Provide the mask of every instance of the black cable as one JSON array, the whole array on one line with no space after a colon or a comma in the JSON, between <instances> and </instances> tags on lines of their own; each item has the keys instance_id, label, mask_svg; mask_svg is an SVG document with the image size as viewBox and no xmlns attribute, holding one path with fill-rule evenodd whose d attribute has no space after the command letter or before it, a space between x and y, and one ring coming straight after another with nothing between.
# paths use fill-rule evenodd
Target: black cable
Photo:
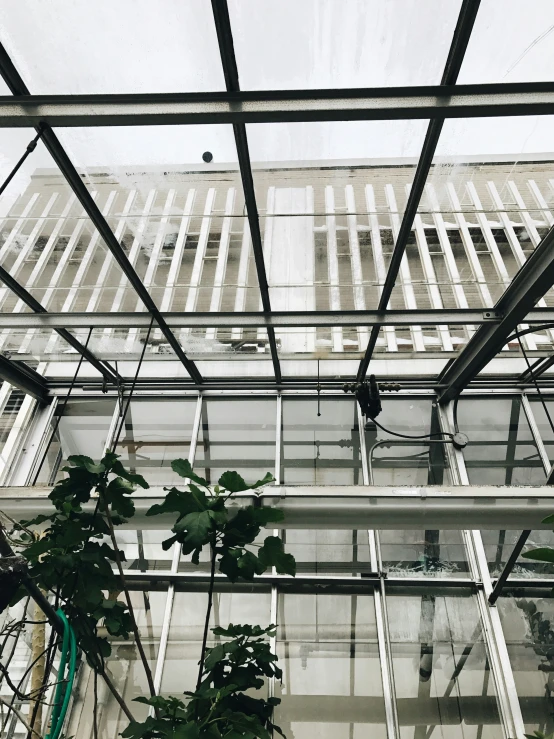
<instances>
[{"instance_id":1,"label":"black cable","mask_svg":"<svg viewBox=\"0 0 554 739\"><path fill-rule=\"evenodd\" d=\"M379 428L387 433L401 438L412 439L427 439L431 438L435 436L447 436L453 439L454 434L447 432L436 432L428 434L418 435L408 435L393 431L390 430L381 425L379 422L374 419L371 419Z\"/></svg>"},{"instance_id":2,"label":"black cable","mask_svg":"<svg viewBox=\"0 0 554 739\"><path fill-rule=\"evenodd\" d=\"M543 406L546 416L548 420L553 434L554 434L554 422L553 422L535 376L532 369L524 347L519 334L517 337L519 345L525 359L528 369L529 373L534 385L540 400Z\"/></svg>"},{"instance_id":3,"label":"black cable","mask_svg":"<svg viewBox=\"0 0 554 739\"><path fill-rule=\"evenodd\" d=\"M2 194L13 178L31 152L35 150L37 143L39 139L42 135L43 131L42 126L35 137L28 145L25 152L20 159L16 164L8 176L0 187L0 196Z\"/></svg>"},{"instance_id":4,"label":"black cable","mask_svg":"<svg viewBox=\"0 0 554 739\"><path fill-rule=\"evenodd\" d=\"M36 485L37 481L39 475L49 450L51 443L55 436L62 418L64 414L66 406L75 384L84 358L84 354L81 354L78 364L67 394L65 397L63 405L58 416L47 447L43 456L40 464L34 478L33 485ZM87 339L83 347L86 349L90 340L93 329L92 326L89 330Z\"/></svg>"},{"instance_id":5,"label":"black cable","mask_svg":"<svg viewBox=\"0 0 554 739\"><path fill-rule=\"evenodd\" d=\"M458 413L457 415L458 407L459 395L457 395L454 401L453 406L453 423L455 431L455 433L459 433L458 418Z\"/></svg>"}]
</instances>

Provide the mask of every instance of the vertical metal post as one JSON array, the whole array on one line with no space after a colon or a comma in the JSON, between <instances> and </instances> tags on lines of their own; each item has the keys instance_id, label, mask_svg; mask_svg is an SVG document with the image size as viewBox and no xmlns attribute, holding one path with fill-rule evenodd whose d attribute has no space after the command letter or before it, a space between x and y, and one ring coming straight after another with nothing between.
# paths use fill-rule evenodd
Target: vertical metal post
<instances>
[{"instance_id":1,"label":"vertical metal post","mask_svg":"<svg viewBox=\"0 0 554 739\"><path fill-rule=\"evenodd\" d=\"M162 625L160 636L160 641L154 677L154 688L157 695L160 691L161 687L166 657L172 613L175 597L175 588L174 584L170 583L168 589ZM202 396L200 393L197 398L197 402L191 437L191 441L189 451L188 460L193 466L195 456L198 436L201 419L202 401ZM172 574L178 572L181 554L181 545L177 542L173 547L173 552L171 570Z\"/></svg>"},{"instance_id":2,"label":"vertical metal post","mask_svg":"<svg viewBox=\"0 0 554 739\"><path fill-rule=\"evenodd\" d=\"M542 439L535 417L533 413L531 404L527 395L522 393L521 400L522 404L533 438L538 450L545 473L548 477L552 465L549 459L547 451Z\"/></svg>"},{"instance_id":3,"label":"vertical metal post","mask_svg":"<svg viewBox=\"0 0 554 739\"><path fill-rule=\"evenodd\" d=\"M282 394L279 392L276 399L276 437L275 460L275 470L274 468L275 485L281 485L281 478L282 434Z\"/></svg>"},{"instance_id":4,"label":"vertical metal post","mask_svg":"<svg viewBox=\"0 0 554 739\"><path fill-rule=\"evenodd\" d=\"M480 532L463 530L462 535L465 545L471 575L477 586L476 598L483 629L483 637L494 680L501 719L507 737L520 739L524 733L524 726L510 661L498 611L488 603L488 598L493 589ZM453 445L445 445L450 459L453 465L452 470L453 484L469 485L467 472L461 451L454 449ZM443 431L453 431L452 402L439 407L439 420Z\"/></svg>"}]
</instances>

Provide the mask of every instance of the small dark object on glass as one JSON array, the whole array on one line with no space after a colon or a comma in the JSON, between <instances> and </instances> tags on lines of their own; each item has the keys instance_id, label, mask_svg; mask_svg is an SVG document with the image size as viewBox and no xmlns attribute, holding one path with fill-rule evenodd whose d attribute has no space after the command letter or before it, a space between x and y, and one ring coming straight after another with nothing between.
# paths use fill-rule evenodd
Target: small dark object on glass
<instances>
[{"instance_id":1,"label":"small dark object on glass","mask_svg":"<svg viewBox=\"0 0 554 739\"><path fill-rule=\"evenodd\" d=\"M213 154L209 151L207 151L203 153L202 158L204 162L208 163L212 162L213 158Z\"/></svg>"}]
</instances>

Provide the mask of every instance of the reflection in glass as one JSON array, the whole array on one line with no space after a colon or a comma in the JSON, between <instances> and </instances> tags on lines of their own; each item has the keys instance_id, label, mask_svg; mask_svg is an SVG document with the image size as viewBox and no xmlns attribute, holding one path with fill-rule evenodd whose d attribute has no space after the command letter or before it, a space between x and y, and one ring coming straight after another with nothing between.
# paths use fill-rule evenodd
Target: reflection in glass
<instances>
[{"instance_id":1,"label":"reflection in glass","mask_svg":"<svg viewBox=\"0 0 554 739\"><path fill-rule=\"evenodd\" d=\"M252 483L264 477L267 472L274 473L275 464L276 414L276 398L204 398L202 402L202 411L200 431L197 445L195 466L197 471L211 483L215 484L221 475L228 470L237 471L247 482Z\"/></svg>"},{"instance_id":2,"label":"reflection in glass","mask_svg":"<svg viewBox=\"0 0 554 739\"><path fill-rule=\"evenodd\" d=\"M502 572L522 532L515 530L480 530L491 577L498 577ZM520 555L517 560L511 573L514 578L551 578L554 574L554 567L553 563L535 561L524 558ZM552 531L534 530L530 535L524 547L523 552L542 547L552 547L554 543L554 535Z\"/></svg>"},{"instance_id":3,"label":"reflection in glass","mask_svg":"<svg viewBox=\"0 0 554 739\"><path fill-rule=\"evenodd\" d=\"M492 397L467 398L461 397L458 407L458 422L460 430L469 437L469 442L463 451L465 463L471 484L511 485L539 485L545 482L545 472L522 406L520 398Z\"/></svg>"},{"instance_id":4,"label":"reflection in glass","mask_svg":"<svg viewBox=\"0 0 554 739\"><path fill-rule=\"evenodd\" d=\"M391 577L469 577L469 570L464 546L460 530L381 530L379 534L380 550L383 567Z\"/></svg>"},{"instance_id":5,"label":"reflection in glass","mask_svg":"<svg viewBox=\"0 0 554 739\"><path fill-rule=\"evenodd\" d=\"M300 739L311 739L315 737L326 739L361 739L370 730L371 736L384 739L386 735L383 693L377 644L374 603L371 595L358 596L287 594L279 595L278 616L278 653L283 674L283 685L276 684L276 695L283 700L275 711L275 721L287 735Z\"/></svg>"},{"instance_id":6,"label":"reflection in glass","mask_svg":"<svg viewBox=\"0 0 554 739\"><path fill-rule=\"evenodd\" d=\"M65 466L70 455L87 455L97 462L101 459L105 451L107 438L115 408L116 399L98 399L87 400L71 400L64 406L63 400L58 404L52 422L52 427L56 424L60 414L63 412L55 435L51 440L39 474L37 482L45 484L54 484L58 479L62 479L66 475L61 470Z\"/></svg>"},{"instance_id":7,"label":"reflection in glass","mask_svg":"<svg viewBox=\"0 0 554 739\"><path fill-rule=\"evenodd\" d=\"M285 529L281 534L286 546L286 551L290 553L296 558L297 573L349 575L356 576L362 573L371 571L368 537L368 532L363 530L299 529Z\"/></svg>"},{"instance_id":8,"label":"reflection in glass","mask_svg":"<svg viewBox=\"0 0 554 739\"><path fill-rule=\"evenodd\" d=\"M387 603L398 716L403 739L421 739L432 735L447 739L465 736L465 726L479 727L477 734L496 739L502 739L503 734L476 603L470 593L447 596L435 594L427 587L424 594L403 593L398 595L388 595Z\"/></svg>"},{"instance_id":9,"label":"reflection in glass","mask_svg":"<svg viewBox=\"0 0 554 739\"><path fill-rule=\"evenodd\" d=\"M551 596L542 598L506 597L499 598L497 603L501 619L526 730L530 732L539 729L549 735L554 729L554 658L552 647L554 640L554 600Z\"/></svg>"},{"instance_id":10,"label":"reflection in glass","mask_svg":"<svg viewBox=\"0 0 554 739\"><path fill-rule=\"evenodd\" d=\"M281 484L330 485L335 484L350 485L361 483L361 470L360 445L356 402L352 399L341 397L303 398L285 397L283 401L281 473Z\"/></svg>"},{"instance_id":11,"label":"reflection in glass","mask_svg":"<svg viewBox=\"0 0 554 739\"><path fill-rule=\"evenodd\" d=\"M189 449L196 406L196 398L168 398L157 400L133 400L128 409L123 430L116 451L121 456L121 460L125 467L135 473L143 474L151 485L177 484L184 482L171 468L171 461L178 458L188 458Z\"/></svg>"}]
</instances>

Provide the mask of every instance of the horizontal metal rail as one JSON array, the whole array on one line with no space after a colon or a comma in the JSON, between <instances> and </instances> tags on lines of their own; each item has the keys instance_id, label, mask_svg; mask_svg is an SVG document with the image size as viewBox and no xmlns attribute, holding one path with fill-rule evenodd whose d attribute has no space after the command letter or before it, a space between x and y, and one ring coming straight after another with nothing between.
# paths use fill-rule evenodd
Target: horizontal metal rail
<instances>
[{"instance_id":1,"label":"horizontal metal rail","mask_svg":"<svg viewBox=\"0 0 554 739\"><path fill-rule=\"evenodd\" d=\"M542 519L552 511L554 506L554 489L550 486L523 486L519 487L478 485L460 486L445 485L412 487L408 486L287 486L271 487L260 495L261 505L269 505L283 510L285 517L282 528L299 528L366 529L370 526L382 529L444 528L457 530L462 525L471 528L507 529L511 528L550 529L552 524L542 524ZM47 497L52 487L6 488L0 490L0 508L15 519L27 518L46 512L52 506ZM136 513L132 521L124 528L135 529L161 529L174 520L173 514L152 517L146 516L146 511L164 497L163 487L149 488L149 496L134 496ZM248 505L254 500L251 494L237 495L236 505Z\"/></svg>"},{"instance_id":2,"label":"horizontal metal rail","mask_svg":"<svg viewBox=\"0 0 554 739\"><path fill-rule=\"evenodd\" d=\"M297 311L247 312L240 313L230 312L197 312L193 313L171 312L161 314L169 328L242 328L287 327L292 328L345 326L410 326L414 324L434 326L441 324L462 326L469 325L498 324L504 319L500 311L471 309L439 309L435 310L339 311ZM17 314L9 313L0 314L0 329L77 328L149 328L150 316L147 312L97 313L72 313ZM554 308L531 310L525 318L525 322L531 324L554 323Z\"/></svg>"},{"instance_id":3,"label":"horizontal metal rail","mask_svg":"<svg viewBox=\"0 0 554 739\"><path fill-rule=\"evenodd\" d=\"M418 119L543 115L554 114L554 83L546 82L475 85L373 88L349 90L315 90L260 92L225 92L172 94L160 93L116 95L65 95L0 97L0 128L34 127L42 123L65 127L224 124L311 121Z\"/></svg>"}]
</instances>

